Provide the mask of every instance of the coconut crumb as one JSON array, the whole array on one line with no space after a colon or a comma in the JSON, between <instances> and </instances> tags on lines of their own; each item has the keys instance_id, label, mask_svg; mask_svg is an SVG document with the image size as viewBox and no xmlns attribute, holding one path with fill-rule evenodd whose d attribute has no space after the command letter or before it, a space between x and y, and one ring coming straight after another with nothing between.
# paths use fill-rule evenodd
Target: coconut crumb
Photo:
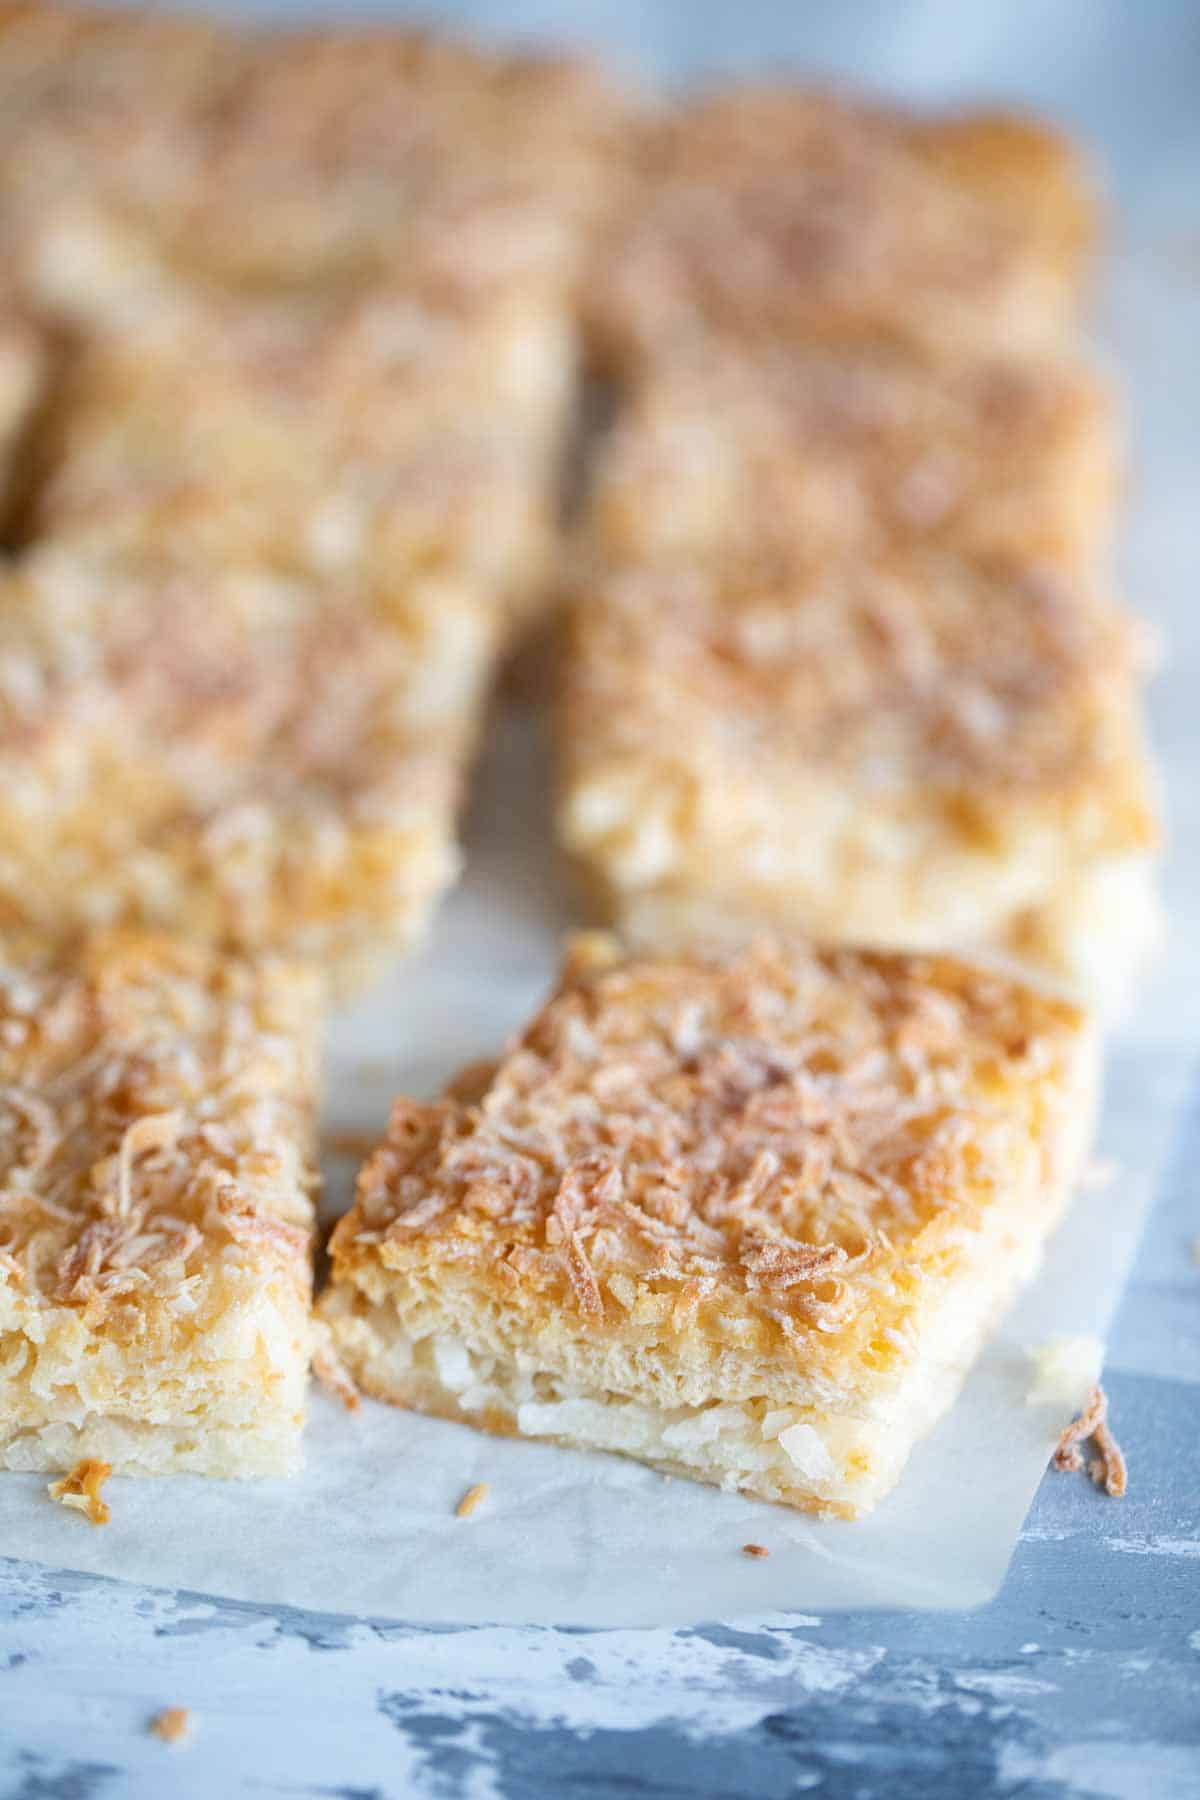
<instances>
[{"instance_id":1,"label":"coconut crumb","mask_svg":"<svg viewBox=\"0 0 1200 1800\"><path fill-rule=\"evenodd\" d=\"M1198 1266L1200 1266L1200 1237L1192 1240L1191 1249L1192 1260Z\"/></svg>"},{"instance_id":2,"label":"coconut crumb","mask_svg":"<svg viewBox=\"0 0 1200 1800\"><path fill-rule=\"evenodd\" d=\"M743 1554L749 1557L759 1559L766 1558L770 1555L769 1548L757 1543L746 1543L742 1547Z\"/></svg>"},{"instance_id":3,"label":"coconut crumb","mask_svg":"<svg viewBox=\"0 0 1200 1800\"><path fill-rule=\"evenodd\" d=\"M112 1467L109 1463L94 1459L84 1459L77 1463L69 1474L49 1484L48 1491L51 1498L65 1506L83 1512L93 1526L106 1525L110 1519L110 1508L101 1496L101 1489L112 1473Z\"/></svg>"},{"instance_id":4,"label":"coconut crumb","mask_svg":"<svg viewBox=\"0 0 1200 1800\"><path fill-rule=\"evenodd\" d=\"M190 1708L182 1706L172 1706L160 1710L149 1723L148 1732L167 1744L183 1744L190 1740L193 1728L193 1716Z\"/></svg>"},{"instance_id":5,"label":"coconut crumb","mask_svg":"<svg viewBox=\"0 0 1200 1800\"><path fill-rule=\"evenodd\" d=\"M483 1482L472 1485L463 1495L455 1509L455 1516L460 1519L471 1517L486 1498L489 1492L489 1483Z\"/></svg>"},{"instance_id":6,"label":"coconut crumb","mask_svg":"<svg viewBox=\"0 0 1200 1800\"><path fill-rule=\"evenodd\" d=\"M1127 1487L1127 1466L1122 1452L1107 1423L1108 1398L1102 1386L1093 1384L1083 1411L1061 1434L1053 1454L1055 1469L1070 1472L1078 1471L1085 1466L1080 1446L1090 1438L1099 1454L1086 1465L1092 1481L1113 1498L1123 1497Z\"/></svg>"}]
</instances>

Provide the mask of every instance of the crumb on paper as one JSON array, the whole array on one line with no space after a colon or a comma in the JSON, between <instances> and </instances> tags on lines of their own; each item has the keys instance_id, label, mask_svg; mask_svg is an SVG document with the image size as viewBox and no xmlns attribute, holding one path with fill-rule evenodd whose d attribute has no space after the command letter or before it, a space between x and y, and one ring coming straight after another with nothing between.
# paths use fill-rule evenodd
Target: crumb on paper
<instances>
[{"instance_id":1,"label":"crumb on paper","mask_svg":"<svg viewBox=\"0 0 1200 1800\"><path fill-rule=\"evenodd\" d=\"M1192 1239L1191 1250L1192 1260L1198 1266L1200 1266L1200 1237Z\"/></svg>"},{"instance_id":2,"label":"crumb on paper","mask_svg":"<svg viewBox=\"0 0 1200 1800\"><path fill-rule=\"evenodd\" d=\"M1034 1366L1034 1379L1026 1395L1026 1405L1057 1404L1079 1407L1083 1398L1098 1381L1102 1366L1104 1348L1100 1338L1090 1334L1060 1334L1030 1347L1028 1353Z\"/></svg>"},{"instance_id":3,"label":"crumb on paper","mask_svg":"<svg viewBox=\"0 0 1200 1800\"><path fill-rule=\"evenodd\" d=\"M489 1490L489 1483L482 1482L473 1485L463 1495L455 1509L455 1517L460 1518L468 1518L474 1513L487 1497Z\"/></svg>"},{"instance_id":4,"label":"crumb on paper","mask_svg":"<svg viewBox=\"0 0 1200 1800\"><path fill-rule=\"evenodd\" d=\"M1078 1184L1080 1189L1085 1192L1099 1191L1111 1185L1121 1173L1121 1166L1115 1159L1108 1157L1092 1157L1084 1167Z\"/></svg>"},{"instance_id":5,"label":"crumb on paper","mask_svg":"<svg viewBox=\"0 0 1200 1800\"><path fill-rule=\"evenodd\" d=\"M768 1548L758 1543L747 1543L742 1546L743 1555L758 1559L769 1557L770 1553Z\"/></svg>"},{"instance_id":6,"label":"crumb on paper","mask_svg":"<svg viewBox=\"0 0 1200 1800\"><path fill-rule=\"evenodd\" d=\"M362 1130L345 1129L332 1131L324 1135L321 1147L330 1154L345 1157L367 1157L378 1147L381 1133Z\"/></svg>"},{"instance_id":7,"label":"crumb on paper","mask_svg":"<svg viewBox=\"0 0 1200 1800\"><path fill-rule=\"evenodd\" d=\"M326 1342L314 1352L311 1365L313 1376L324 1389L340 1401L347 1411L352 1413L360 1410L361 1402L359 1391L331 1346Z\"/></svg>"},{"instance_id":8,"label":"crumb on paper","mask_svg":"<svg viewBox=\"0 0 1200 1800\"><path fill-rule=\"evenodd\" d=\"M109 1463L94 1459L83 1459L66 1475L48 1485L48 1492L51 1498L62 1505L83 1512L93 1526L106 1525L110 1519L110 1508L101 1496L101 1489L112 1473L112 1467Z\"/></svg>"},{"instance_id":9,"label":"crumb on paper","mask_svg":"<svg viewBox=\"0 0 1200 1800\"><path fill-rule=\"evenodd\" d=\"M148 1729L150 1734L169 1744L184 1744L191 1738L193 1727L193 1716L191 1710L184 1706L172 1706L160 1710L151 1720Z\"/></svg>"},{"instance_id":10,"label":"crumb on paper","mask_svg":"<svg viewBox=\"0 0 1200 1800\"><path fill-rule=\"evenodd\" d=\"M1086 1464L1089 1477L1111 1497L1122 1498L1127 1490L1127 1468L1123 1454L1107 1423L1108 1397L1101 1385L1093 1384L1082 1412L1061 1434L1053 1454L1053 1463L1056 1469L1073 1472L1085 1467L1080 1445L1090 1438L1099 1454Z\"/></svg>"}]
</instances>

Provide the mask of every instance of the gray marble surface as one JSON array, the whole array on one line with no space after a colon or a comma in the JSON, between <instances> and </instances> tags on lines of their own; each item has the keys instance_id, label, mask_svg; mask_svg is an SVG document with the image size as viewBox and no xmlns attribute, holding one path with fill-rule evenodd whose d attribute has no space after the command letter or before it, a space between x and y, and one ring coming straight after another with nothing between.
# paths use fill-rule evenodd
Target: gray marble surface
<instances>
[{"instance_id":1,"label":"gray marble surface","mask_svg":"<svg viewBox=\"0 0 1200 1800\"><path fill-rule=\"evenodd\" d=\"M1111 1503L1082 1478L1046 1476L999 1597L977 1613L778 1615L748 1627L592 1634L548 1629L443 1631L141 1589L0 1560L0 1800L123 1800L127 1797L247 1795L555 1800L562 1795L763 1799L814 1792L825 1800L949 1800L997 1795L1030 1800L1185 1800L1200 1795L1200 1275L1195 1170L1200 1162L1200 1078L1112 1337L1106 1381L1132 1473L1128 1498ZM485 29L548 32L598 42L662 77L787 62L928 98L1017 97L1048 108L1094 141L1110 168L1122 262L1112 341L1132 372L1141 489L1127 553L1144 610L1170 621L1176 651L1157 695L1158 738L1195 755L1193 716L1200 666L1190 587L1200 554L1200 375L1200 13L1189 1L1062 0L1061 4L768 4L764 1L461 0L436 10ZM175 1703L193 1709L197 1732L188 1748L169 1748L146 1734L153 1713ZM1181 780L1174 795L1174 835L1197 835L1200 784ZM1195 995L1180 993L1180 1041L1200 1046ZM1187 930L1198 930L1196 893L1176 884L1171 904ZM979 1444L980 1482L1004 1443Z\"/></svg>"}]
</instances>

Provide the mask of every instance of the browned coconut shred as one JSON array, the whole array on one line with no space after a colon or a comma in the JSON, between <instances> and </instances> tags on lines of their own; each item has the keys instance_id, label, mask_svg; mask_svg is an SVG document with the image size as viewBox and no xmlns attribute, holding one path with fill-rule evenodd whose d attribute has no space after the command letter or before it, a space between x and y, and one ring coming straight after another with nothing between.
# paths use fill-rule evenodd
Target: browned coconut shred
<instances>
[{"instance_id":1,"label":"browned coconut shred","mask_svg":"<svg viewBox=\"0 0 1200 1800\"><path fill-rule=\"evenodd\" d=\"M473 1485L465 1492L455 1508L455 1516L460 1519L470 1517L485 1500L489 1492L489 1483L481 1482Z\"/></svg>"},{"instance_id":2,"label":"browned coconut shred","mask_svg":"<svg viewBox=\"0 0 1200 1800\"><path fill-rule=\"evenodd\" d=\"M1053 1466L1060 1471L1077 1472L1085 1466L1080 1446L1090 1439L1099 1454L1086 1465L1090 1478L1112 1498L1124 1497L1127 1486L1127 1467L1123 1453L1107 1422L1108 1398L1102 1386L1095 1384L1090 1390L1083 1411L1062 1431L1053 1454Z\"/></svg>"}]
</instances>

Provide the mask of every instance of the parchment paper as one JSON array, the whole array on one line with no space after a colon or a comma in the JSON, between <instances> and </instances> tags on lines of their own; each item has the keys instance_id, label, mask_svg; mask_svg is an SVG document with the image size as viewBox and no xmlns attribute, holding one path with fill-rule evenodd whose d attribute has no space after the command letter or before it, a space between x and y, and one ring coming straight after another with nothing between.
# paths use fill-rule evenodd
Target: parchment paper
<instances>
[{"instance_id":1,"label":"parchment paper","mask_svg":"<svg viewBox=\"0 0 1200 1800\"><path fill-rule=\"evenodd\" d=\"M1141 486L1125 552L1126 586L1138 605L1167 625L1168 661L1153 698L1157 746L1176 788L1175 846L1166 884L1171 928L1127 1022L1112 1040L1099 1152L1120 1166L1109 1186L1083 1191L1039 1278L985 1353L955 1410L916 1452L897 1492L866 1522L826 1524L648 1472L631 1463L487 1437L368 1404L353 1418L320 1392L313 1397L307 1472L293 1482L230 1485L196 1479L110 1482L112 1524L100 1530L47 1500L44 1477L0 1477L0 1548L8 1555L158 1586L412 1622L664 1626L773 1612L855 1606L961 1607L989 1599L1002 1580L1022 1519L1070 1406L1028 1406L1029 1347L1061 1332L1105 1333L1174 1132L1193 1063L1200 970L1196 929L1194 727L1200 640L1193 592L1195 491L1190 438L1198 407L1189 291L1172 260L1151 249L1118 262L1109 293L1108 336L1135 377L1141 430ZM431 948L333 1026L328 1117L337 1128L381 1129L394 1092L432 1093L458 1065L491 1053L545 991L571 911L549 841L549 758L531 708L511 708L496 724L472 811L467 878L442 913ZM478 1480L489 1483L489 1499L469 1521L453 1517L455 1502ZM353 1173L346 1161L329 1165L327 1201L340 1211ZM769 1547L769 1560L750 1560L740 1550L750 1540Z\"/></svg>"}]
</instances>

